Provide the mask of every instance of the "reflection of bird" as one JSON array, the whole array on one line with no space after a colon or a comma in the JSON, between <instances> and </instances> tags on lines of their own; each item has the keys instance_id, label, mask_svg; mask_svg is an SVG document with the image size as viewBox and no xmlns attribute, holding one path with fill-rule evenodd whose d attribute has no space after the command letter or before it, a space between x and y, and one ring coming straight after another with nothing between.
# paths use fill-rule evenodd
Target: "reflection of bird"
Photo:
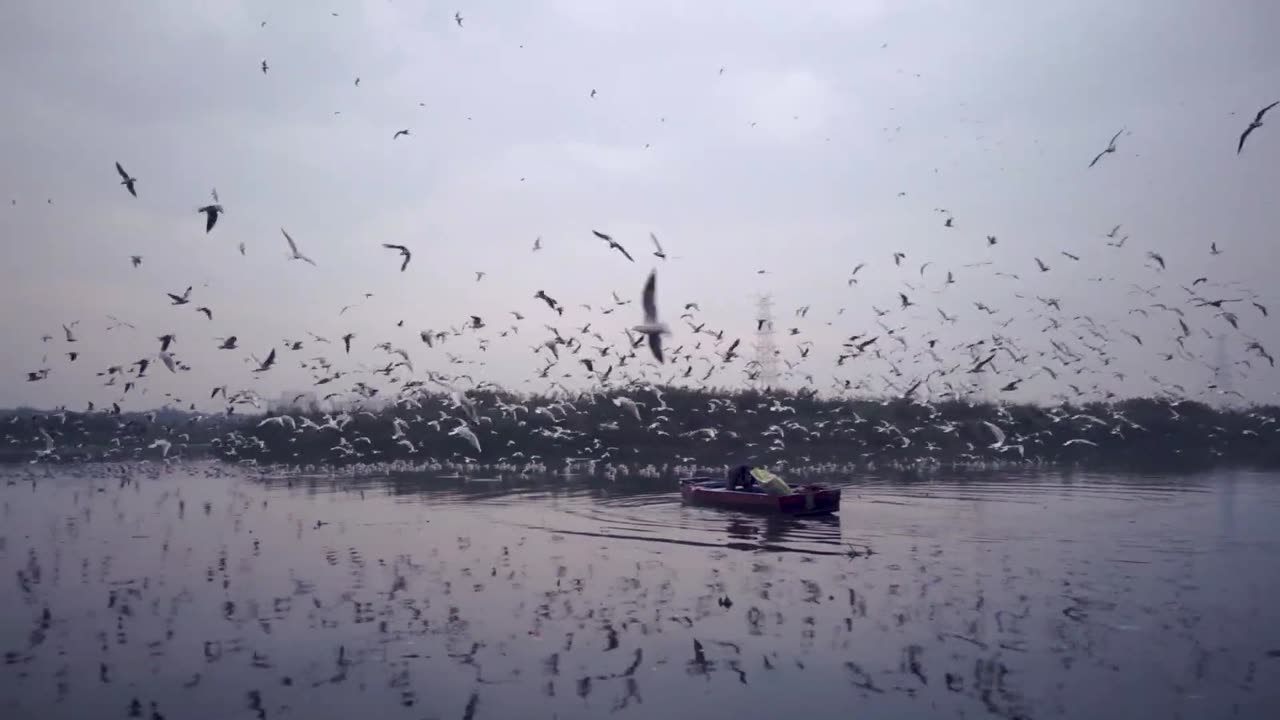
<instances>
[{"instance_id":1,"label":"reflection of bird","mask_svg":"<svg viewBox=\"0 0 1280 720\"><path fill-rule=\"evenodd\" d=\"M300 253L295 242L289 234L282 227L281 229L282 233L286 239L290 249L290 254L289 259L295 259L302 260L314 266L317 264L314 261Z\"/></svg>"},{"instance_id":2,"label":"reflection of bird","mask_svg":"<svg viewBox=\"0 0 1280 720\"><path fill-rule=\"evenodd\" d=\"M398 250L402 258L402 263L400 267L401 273L405 270L411 259L411 252L407 247L400 245L385 243L384 242L383 247L389 249Z\"/></svg>"},{"instance_id":3,"label":"reflection of bird","mask_svg":"<svg viewBox=\"0 0 1280 720\"><path fill-rule=\"evenodd\" d=\"M644 315L644 322L632 329L647 336L650 349L655 358L659 363L663 362L662 344L661 335L670 333L670 328L659 321L656 305L656 271L651 271L643 290L642 297L642 303Z\"/></svg>"},{"instance_id":4,"label":"reflection of bird","mask_svg":"<svg viewBox=\"0 0 1280 720\"><path fill-rule=\"evenodd\" d=\"M1124 131L1123 127L1122 130L1117 132L1111 139L1106 149L1102 151L1093 159L1089 165L1090 169L1105 155L1116 151L1115 143L1118 138Z\"/></svg>"},{"instance_id":5,"label":"reflection of bird","mask_svg":"<svg viewBox=\"0 0 1280 720\"><path fill-rule=\"evenodd\" d=\"M213 228L217 221L218 215L224 212L221 204L211 204L198 209L198 212L206 213L206 234Z\"/></svg>"},{"instance_id":6,"label":"reflection of bird","mask_svg":"<svg viewBox=\"0 0 1280 720\"><path fill-rule=\"evenodd\" d=\"M1237 154L1240 154L1247 138L1253 131L1263 125L1262 120L1265 114L1272 108L1279 104L1280 101L1276 101L1262 108L1241 135L1238 144Z\"/></svg>"},{"instance_id":7,"label":"reflection of bird","mask_svg":"<svg viewBox=\"0 0 1280 720\"><path fill-rule=\"evenodd\" d=\"M634 260L624 247L612 239L612 237L608 235L592 229L592 233L597 237L607 242L610 248L617 250L630 261L634 262Z\"/></svg>"},{"instance_id":8,"label":"reflection of bird","mask_svg":"<svg viewBox=\"0 0 1280 720\"><path fill-rule=\"evenodd\" d=\"M136 178L130 176L123 168L119 162L115 162L115 166L122 179L121 184L125 185L129 193L136 198L137 197L135 188Z\"/></svg>"}]
</instances>

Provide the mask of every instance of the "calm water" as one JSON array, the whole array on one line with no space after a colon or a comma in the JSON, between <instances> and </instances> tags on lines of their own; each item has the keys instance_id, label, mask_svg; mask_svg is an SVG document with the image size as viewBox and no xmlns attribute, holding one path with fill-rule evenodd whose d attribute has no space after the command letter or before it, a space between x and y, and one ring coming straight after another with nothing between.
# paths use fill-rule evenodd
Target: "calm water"
<instances>
[{"instance_id":1,"label":"calm water","mask_svg":"<svg viewBox=\"0 0 1280 720\"><path fill-rule=\"evenodd\" d=\"M0 475L0 715L6 718L161 717L170 718L379 718L840 717L1216 718L1280 716L1280 476L1238 473L1173 478L1082 475L939 476L910 480L875 477L848 486L838 519L785 521L680 506L675 492L652 483L603 485L561 480L535 487L426 478L254 478L217 465L167 469L23 468Z\"/></svg>"}]
</instances>

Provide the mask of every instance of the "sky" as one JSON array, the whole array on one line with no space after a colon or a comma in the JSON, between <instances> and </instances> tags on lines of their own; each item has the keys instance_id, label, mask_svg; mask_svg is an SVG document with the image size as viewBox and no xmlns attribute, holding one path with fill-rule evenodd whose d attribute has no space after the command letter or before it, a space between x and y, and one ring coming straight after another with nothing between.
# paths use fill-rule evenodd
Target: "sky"
<instances>
[{"instance_id":1,"label":"sky","mask_svg":"<svg viewBox=\"0 0 1280 720\"><path fill-rule=\"evenodd\" d=\"M1206 391L1219 342L1235 368L1230 386L1255 403L1275 401L1275 370L1245 347L1251 340L1280 353L1276 322L1246 302L1231 304L1239 330L1210 308L1194 308L1184 284L1206 299L1241 298L1280 310L1273 283L1280 169L1280 108L1237 155L1236 140L1259 108L1280 98L1280 5L1266 1L996 2L568 0L415 2L401 0L181 3L141 0L125 4L14 0L0 5L0 86L8 100L0 134L0 234L7 248L0 272L5 342L0 347L0 406L201 404L217 385L269 395L314 388L302 362L321 355L350 374L332 385L342 391L394 357L373 347L385 341L410 353L418 380L428 372L464 373L517 390L538 389L550 323L567 336L592 323L586 345L621 346L623 328L641 321L638 297L648 271L657 268L659 311L674 330L666 345L709 355L716 342L679 317L686 303L698 303L692 322L743 340L742 358L706 384L746 384L759 293L771 294L784 384L828 389L847 379L870 392L899 392L935 368L973 360L965 345L998 333L1030 360L1000 362L985 391L1009 399L1051 401L1072 381L1095 394L1142 395L1176 383L1193 396ZM1081 334L1082 322L1096 322L1109 360L1074 380L1054 364L1048 339ZM127 396L95 373L156 354L166 332L187 373L153 369ZM694 385L709 363L678 360L660 368L641 355L617 377L676 378L692 363ZM900 373L870 355L837 364L841 343L852 335L875 336ZM463 326L475 314L487 325L429 349L417 334ZM592 378L568 356L548 377L580 385ZM215 187L225 212L208 234L199 213ZM1153 303L1180 307L1193 332L1179 349L1177 318ZM282 227L317 265L288 260ZM635 257L630 263L590 231L610 233ZM118 182L116 161L137 179L135 199ZM566 307L561 317L532 297L540 289ZM250 371L274 347L280 362L266 373ZM412 248L407 270L382 242ZM932 339L941 363L914 358ZM1087 165L1121 129L1115 152ZM605 316L614 292L631 303ZM668 258L654 258L650 232L662 242ZM345 333L356 333L349 356L339 348ZM939 393L942 376L930 376L924 391ZM190 285L190 305L169 303ZM234 334L239 350L215 349Z\"/></svg>"}]
</instances>

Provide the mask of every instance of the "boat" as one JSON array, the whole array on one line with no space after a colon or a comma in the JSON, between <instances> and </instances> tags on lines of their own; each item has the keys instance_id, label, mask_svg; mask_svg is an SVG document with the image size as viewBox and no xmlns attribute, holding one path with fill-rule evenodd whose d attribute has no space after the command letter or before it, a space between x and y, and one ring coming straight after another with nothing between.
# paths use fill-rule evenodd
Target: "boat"
<instances>
[{"instance_id":1,"label":"boat","mask_svg":"<svg viewBox=\"0 0 1280 720\"><path fill-rule=\"evenodd\" d=\"M799 515L812 515L833 513L839 509L841 494L839 489L817 484L795 487L792 493L785 495L775 495L760 491L728 489L726 480L702 477L681 479L681 496L685 503L736 509L745 511Z\"/></svg>"}]
</instances>

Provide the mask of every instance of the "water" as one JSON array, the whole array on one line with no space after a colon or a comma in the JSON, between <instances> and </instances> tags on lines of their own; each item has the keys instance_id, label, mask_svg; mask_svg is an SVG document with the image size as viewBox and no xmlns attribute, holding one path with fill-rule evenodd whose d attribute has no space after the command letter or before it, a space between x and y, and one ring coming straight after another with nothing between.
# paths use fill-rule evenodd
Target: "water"
<instances>
[{"instance_id":1,"label":"water","mask_svg":"<svg viewBox=\"0 0 1280 720\"><path fill-rule=\"evenodd\" d=\"M808 717L1275 717L1280 698L1280 476L1238 473L1173 478L1059 474L867 479L847 486L838 518L791 520L682 507L673 491L650 483L596 484L565 478L534 486L424 478L258 478L218 464L170 468L134 466L126 474L89 467L5 471L0 488L0 703L5 718L159 717L172 718L394 718Z\"/></svg>"}]
</instances>

